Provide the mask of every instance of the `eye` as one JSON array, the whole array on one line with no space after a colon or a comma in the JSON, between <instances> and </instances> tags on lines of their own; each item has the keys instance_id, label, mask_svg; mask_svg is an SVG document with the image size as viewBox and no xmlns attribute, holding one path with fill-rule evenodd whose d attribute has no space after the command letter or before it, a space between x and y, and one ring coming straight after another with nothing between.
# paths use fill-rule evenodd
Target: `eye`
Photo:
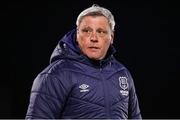
<instances>
[{"instance_id":1,"label":"eye","mask_svg":"<svg viewBox=\"0 0 180 120\"><path fill-rule=\"evenodd\" d=\"M82 29L82 32L86 33L90 33L91 31L88 29Z\"/></svg>"},{"instance_id":2,"label":"eye","mask_svg":"<svg viewBox=\"0 0 180 120\"><path fill-rule=\"evenodd\" d=\"M107 31L103 30L97 30L98 35L101 37L105 36L107 33Z\"/></svg>"},{"instance_id":3,"label":"eye","mask_svg":"<svg viewBox=\"0 0 180 120\"><path fill-rule=\"evenodd\" d=\"M97 32L101 34L102 33L104 32L99 30Z\"/></svg>"},{"instance_id":4,"label":"eye","mask_svg":"<svg viewBox=\"0 0 180 120\"><path fill-rule=\"evenodd\" d=\"M97 30L98 33L105 34L108 32L104 30Z\"/></svg>"},{"instance_id":5,"label":"eye","mask_svg":"<svg viewBox=\"0 0 180 120\"><path fill-rule=\"evenodd\" d=\"M82 32L88 32L88 30L87 29L83 29Z\"/></svg>"}]
</instances>

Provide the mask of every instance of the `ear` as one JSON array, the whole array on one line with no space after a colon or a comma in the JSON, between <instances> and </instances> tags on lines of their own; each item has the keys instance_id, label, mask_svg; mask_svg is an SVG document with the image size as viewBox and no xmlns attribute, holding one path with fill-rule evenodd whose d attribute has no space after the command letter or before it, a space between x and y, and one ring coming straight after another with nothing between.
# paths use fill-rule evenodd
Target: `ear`
<instances>
[{"instance_id":1,"label":"ear","mask_svg":"<svg viewBox=\"0 0 180 120\"><path fill-rule=\"evenodd\" d=\"M76 42L78 42L79 36L79 31L77 27L76 32Z\"/></svg>"},{"instance_id":2,"label":"ear","mask_svg":"<svg viewBox=\"0 0 180 120\"><path fill-rule=\"evenodd\" d=\"M111 35L111 44L113 44L114 38L114 32L112 32Z\"/></svg>"},{"instance_id":3,"label":"ear","mask_svg":"<svg viewBox=\"0 0 180 120\"><path fill-rule=\"evenodd\" d=\"M79 32L79 28L77 26L76 29L77 35Z\"/></svg>"}]
</instances>

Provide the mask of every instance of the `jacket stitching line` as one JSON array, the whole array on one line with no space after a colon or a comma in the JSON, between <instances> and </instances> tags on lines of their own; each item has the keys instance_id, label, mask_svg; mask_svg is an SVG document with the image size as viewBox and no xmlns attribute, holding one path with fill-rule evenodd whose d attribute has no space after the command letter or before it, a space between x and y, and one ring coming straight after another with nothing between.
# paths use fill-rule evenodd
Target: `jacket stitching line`
<instances>
[{"instance_id":1,"label":"jacket stitching line","mask_svg":"<svg viewBox=\"0 0 180 120\"><path fill-rule=\"evenodd\" d=\"M82 101L88 103L92 104L97 105L104 108L105 107L96 103L92 103L92 102L85 100L74 97L71 96L70 98L71 98Z\"/></svg>"}]
</instances>

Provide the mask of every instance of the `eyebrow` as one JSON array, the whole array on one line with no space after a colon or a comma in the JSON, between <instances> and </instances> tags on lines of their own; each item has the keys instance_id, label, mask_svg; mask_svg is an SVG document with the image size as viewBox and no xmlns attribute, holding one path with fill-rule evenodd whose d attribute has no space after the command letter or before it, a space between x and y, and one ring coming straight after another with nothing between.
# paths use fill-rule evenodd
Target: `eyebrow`
<instances>
[{"instance_id":1,"label":"eyebrow","mask_svg":"<svg viewBox=\"0 0 180 120\"><path fill-rule=\"evenodd\" d=\"M102 31L107 31L107 30L102 28L98 28L95 30ZM81 29L89 29L93 30L91 27L87 26L86 26Z\"/></svg>"},{"instance_id":2,"label":"eyebrow","mask_svg":"<svg viewBox=\"0 0 180 120\"><path fill-rule=\"evenodd\" d=\"M98 28L97 30L103 31L107 31L106 30L102 28Z\"/></svg>"},{"instance_id":3,"label":"eyebrow","mask_svg":"<svg viewBox=\"0 0 180 120\"><path fill-rule=\"evenodd\" d=\"M81 29L93 29L91 27L87 26L86 26Z\"/></svg>"}]
</instances>

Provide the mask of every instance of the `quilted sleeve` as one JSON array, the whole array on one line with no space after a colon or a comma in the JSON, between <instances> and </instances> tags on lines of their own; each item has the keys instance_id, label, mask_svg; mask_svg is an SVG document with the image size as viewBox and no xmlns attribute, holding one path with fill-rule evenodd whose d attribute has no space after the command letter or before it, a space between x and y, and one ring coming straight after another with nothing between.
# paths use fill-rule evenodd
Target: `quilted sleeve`
<instances>
[{"instance_id":1,"label":"quilted sleeve","mask_svg":"<svg viewBox=\"0 0 180 120\"><path fill-rule=\"evenodd\" d=\"M52 75L47 73L38 75L36 79L34 81L31 92L29 105L28 108L26 116L26 119L52 119L59 118L61 117L61 113L65 104L67 97L71 89L71 85L70 80L67 80L69 76L68 77L67 72L62 72L58 75Z\"/></svg>"},{"instance_id":2,"label":"quilted sleeve","mask_svg":"<svg viewBox=\"0 0 180 120\"><path fill-rule=\"evenodd\" d=\"M142 119L142 117L140 111L138 100L136 93L135 86L132 78L129 72L128 71L128 76L130 80L130 85L129 96L129 100L128 115L128 119Z\"/></svg>"}]
</instances>

